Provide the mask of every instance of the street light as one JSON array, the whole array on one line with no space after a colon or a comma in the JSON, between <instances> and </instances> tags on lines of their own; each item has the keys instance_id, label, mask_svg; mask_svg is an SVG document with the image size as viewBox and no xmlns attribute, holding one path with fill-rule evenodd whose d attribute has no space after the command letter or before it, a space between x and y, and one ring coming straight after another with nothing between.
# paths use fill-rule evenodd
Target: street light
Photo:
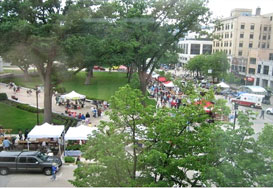
<instances>
[{"instance_id":1,"label":"street light","mask_svg":"<svg viewBox=\"0 0 273 188\"><path fill-rule=\"evenodd\" d=\"M238 107L238 103L234 103L235 116L234 117L234 127L235 129L236 120Z\"/></svg>"},{"instance_id":2,"label":"street light","mask_svg":"<svg viewBox=\"0 0 273 188\"><path fill-rule=\"evenodd\" d=\"M38 94L39 96L38 86L36 86L36 99L37 113L37 125L39 125L39 114L38 101Z\"/></svg>"}]
</instances>

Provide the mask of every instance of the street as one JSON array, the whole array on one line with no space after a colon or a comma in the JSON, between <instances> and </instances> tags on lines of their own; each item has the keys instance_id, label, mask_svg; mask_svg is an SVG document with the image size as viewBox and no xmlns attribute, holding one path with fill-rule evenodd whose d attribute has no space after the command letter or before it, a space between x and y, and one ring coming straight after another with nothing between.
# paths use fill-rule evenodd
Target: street
<instances>
[{"instance_id":1,"label":"street","mask_svg":"<svg viewBox=\"0 0 273 188\"><path fill-rule=\"evenodd\" d=\"M12 173L6 176L0 176L0 187L73 187L73 185L67 181L73 179L73 172L76 167L75 165L70 166L66 165L63 165L60 169L60 171L56 174L56 178L57 177L55 181L50 180L51 176L45 176L44 174L40 173L32 173L24 172L16 173Z\"/></svg>"}]
</instances>

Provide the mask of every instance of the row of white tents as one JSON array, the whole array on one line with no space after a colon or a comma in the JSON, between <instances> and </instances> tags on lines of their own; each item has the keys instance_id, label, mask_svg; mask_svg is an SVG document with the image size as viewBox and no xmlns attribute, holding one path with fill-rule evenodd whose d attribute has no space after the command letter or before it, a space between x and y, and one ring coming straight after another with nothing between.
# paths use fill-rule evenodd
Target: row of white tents
<instances>
[{"instance_id":1,"label":"row of white tents","mask_svg":"<svg viewBox=\"0 0 273 188\"><path fill-rule=\"evenodd\" d=\"M70 127L66 133L64 133L65 128L64 125L53 125L46 123L45 123L41 125L37 125L29 132L28 137L29 139L33 139L50 138L59 139L64 138L65 141L72 140L88 140L88 136L92 136L94 132L94 131L98 131L98 128L96 127L90 127L85 125L81 125L77 127Z\"/></svg>"}]
</instances>

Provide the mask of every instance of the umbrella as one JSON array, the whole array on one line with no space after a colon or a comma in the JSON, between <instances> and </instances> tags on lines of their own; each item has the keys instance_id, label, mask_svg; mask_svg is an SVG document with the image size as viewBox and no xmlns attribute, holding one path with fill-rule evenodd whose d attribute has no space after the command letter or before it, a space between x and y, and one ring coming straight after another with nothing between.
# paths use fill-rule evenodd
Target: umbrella
<instances>
[{"instance_id":1,"label":"umbrella","mask_svg":"<svg viewBox=\"0 0 273 188\"><path fill-rule=\"evenodd\" d=\"M166 80L166 78L164 77L158 77L158 81L163 82L167 81Z\"/></svg>"}]
</instances>

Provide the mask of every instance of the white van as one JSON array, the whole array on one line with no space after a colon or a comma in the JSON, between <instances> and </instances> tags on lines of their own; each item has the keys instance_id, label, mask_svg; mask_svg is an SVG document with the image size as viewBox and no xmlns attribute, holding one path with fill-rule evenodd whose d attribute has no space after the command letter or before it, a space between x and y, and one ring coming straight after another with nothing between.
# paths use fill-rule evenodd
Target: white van
<instances>
[{"instance_id":1,"label":"white van","mask_svg":"<svg viewBox=\"0 0 273 188\"><path fill-rule=\"evenodd\" d=\"M243 106L246 106L254 108L261 108L262 101L264 97L264 95L259 95L255 94L243 93L245 94L241 94L239 97L231 99L231 102L233 102Z\"/></svg>"}]
</instances>

